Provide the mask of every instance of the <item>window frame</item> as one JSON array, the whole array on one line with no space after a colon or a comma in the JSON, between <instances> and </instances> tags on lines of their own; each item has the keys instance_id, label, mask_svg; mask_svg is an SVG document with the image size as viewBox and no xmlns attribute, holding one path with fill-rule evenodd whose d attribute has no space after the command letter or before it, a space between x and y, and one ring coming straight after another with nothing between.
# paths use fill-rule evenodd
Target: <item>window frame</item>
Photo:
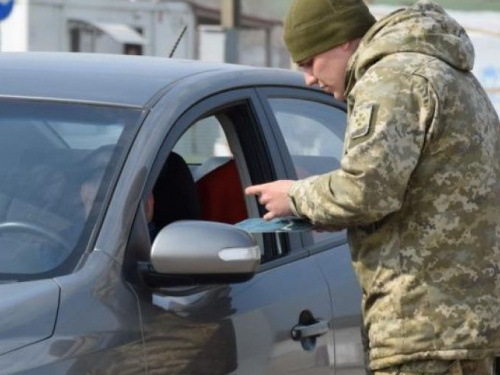
<instances>
[{"instance_id":1,"label":"window frame","mask_svg":"<svg viewBox=\"0 0 500 375\"><path fill-rule=\"evenodd\" d=\"M247 111L250 115L245 119L246 123L237 128L228 121L221 121L221 125L229 143L234 142L237 136L238 142L234 158L237 164L243 186L268 182L287 177L283 165L281 155L275 143L274 133L268 125L266 115L263 110L262 104L255 90L250 88L242 88L212 95L199 101L177 118L169 128L160 148L156 155L143 192L141 201L145 200L152 190L169 153L174 149L177 143L190 127L198 121L211 115L231 117L230 111ZM276 253L281 246L286 255L270 259L259 267L259 273L288 262L307 256L304 252L297 254L292 251L302 247L302 240L299 234L292 235L278 234L278 241L269 235L267 240L264 240L264 252L271 255ZM252 196L246 198L248 213L250 217L262 217L265 211ZM136 220L142 215L136 215ZM139 205L138 210L143 206Z\"/></svg>"},{"instance_id":2,"label":"window frame","mask_svg":"<svg viewBox=\"0 0 500 375\"><path fill-rule=\"evenodd\" d=\"M278 148L281 150L282 159L286 172L287 179L297 180L296 169L284 137L282 133L269 100L276 99L288 99L301 100L323 104L346 113L348 108L345 103L335 100L332 95L319 90L314 89L291 87L261 87L257 89L257 93L260 99L269 122ZM344 230L331 237L315 243L312 233L308 232L301 233L302 246L309 254L313 254L327 250L341 245L347 243L346 231Z\"/></svg>"}]
</instances>

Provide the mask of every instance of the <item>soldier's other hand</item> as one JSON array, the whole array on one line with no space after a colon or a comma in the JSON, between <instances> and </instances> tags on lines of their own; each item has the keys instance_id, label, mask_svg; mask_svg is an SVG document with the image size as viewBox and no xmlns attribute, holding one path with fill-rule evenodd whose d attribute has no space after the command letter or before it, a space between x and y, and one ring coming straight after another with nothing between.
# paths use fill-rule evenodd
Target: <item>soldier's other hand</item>
<instances>
[{"instance_id":1,"label":"soldier's other hand","mask_svg":"<svg viewBox=\"0 0 500 375\"><path fill-rule=\"evenodd\" d=\"M279 217L291 216L293 214L290 206L290 202L288 196L288 192L295 181L289 180L279 180L274 182L258 185L251 186L245 189L245 195L254 195L258 197L259 203L265 207L268 212L262 217L266 220L270 220Z\"/></svg>"}]
</instances>

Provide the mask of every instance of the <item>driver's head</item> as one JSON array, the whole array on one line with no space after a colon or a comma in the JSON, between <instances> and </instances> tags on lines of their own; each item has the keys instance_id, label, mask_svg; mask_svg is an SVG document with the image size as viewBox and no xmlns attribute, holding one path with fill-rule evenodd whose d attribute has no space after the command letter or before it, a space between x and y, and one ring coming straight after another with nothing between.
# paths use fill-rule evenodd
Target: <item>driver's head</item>
<instances>
[{"instance_id":1,"label":"driver's head","mask_svg":"<svg viewBox=\"0 0 500 375\"><path fill-rule=\"evenodd\" d=\"M84 208L85 217L87 217L89 214L95 199L100 182L104 173L104 168L101 174L97 173L87 180L82 183L80 193L81 198Z\"/></svg>"},{"instance_id":2,"label":"driver's head","mask_svg":"<svg viewBox=\"0 0 500 375\"><path fill-rule=\"evenodd\" d=\"M85 217L88 217L93 205L100 185L107 167L111 158L114 149L114 145L108 145L99 148L83 160L84 166L84 176L80 190L80 195L84 210ZM151 193L145 203L145 210L148 223L152 221L154 210L154 198L153 193Z\"/></svg>"}]
</instances>

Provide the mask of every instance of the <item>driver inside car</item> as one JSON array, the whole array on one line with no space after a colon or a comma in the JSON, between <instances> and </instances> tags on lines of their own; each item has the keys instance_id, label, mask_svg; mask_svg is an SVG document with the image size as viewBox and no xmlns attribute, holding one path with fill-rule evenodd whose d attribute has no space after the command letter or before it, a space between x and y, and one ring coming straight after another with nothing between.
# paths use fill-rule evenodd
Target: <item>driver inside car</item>
<instances>
[{"instance_id":1,"label":"driver inside car","mask_svg":"<svg viewBox=\"0 0 500 375\"><path fill-rule=\"evenodd\" d=\"M85 220L87 219L91 211L100 185L113 151L113 148L109 146L102 146L90 155L87 161L89 172L82 183L80 190L80 196L83 206ZM152 192L148 197L145 204L145 211L148 224L148 229L151 241L153 241L158 231L153 219L154 211L154 196Z\"/></svg>"}]
</instances>

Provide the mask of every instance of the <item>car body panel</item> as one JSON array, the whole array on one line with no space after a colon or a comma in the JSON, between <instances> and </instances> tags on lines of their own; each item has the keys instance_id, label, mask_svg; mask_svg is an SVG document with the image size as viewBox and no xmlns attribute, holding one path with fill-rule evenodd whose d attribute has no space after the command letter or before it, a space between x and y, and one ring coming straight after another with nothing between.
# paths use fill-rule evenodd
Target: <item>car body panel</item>
<instances>
[{"instance_id":1,"label":"car body panel","mask_svg":"<svg viewBox=\"0 0 500 375\"><path fill-rule=\"evenodd\" d=\"M0 322L0 356L14 350L45 339L51 336L53 332L56 320L59 302L60 287L52 280L42 280L23 283L11 284L0 284L0 311L2 311Z\"/></svg>"},{"instance_id":2,"label":"car body panel","mask_svg":"<svg viewBox=\"0 0 500 375\"><path fill-rule=\"evenodd\" d=\"M312 256L329 287L329 291L333 310L333 326L335 341L335 375L365 374L365 350L362 340L362 318L360 310L360 304L362 293L352 266L351 256L348 244L346 230L316 245L309 232L302 233L302 242ZM344 103L332 102L331 95L320 92L307 92L296 87L292 88L277 88L263 87L258 89L261 98L270 123L276 122L273 112L266 101L270 98L283 98L307 100L328 105L345 112L346 108ZM291 179L297 178L291 156L277 126L269 126L277 133L276 137L286 170L286 178Z\"/></svg>"},{"instance_id":3,"label":"car body panel","mask_svg":"<svg viewBox=\"0 0 500 375\"><path fill-rule=\"evenodd\" d=\"M56 53L10 53L0 55L0 68L3 73L0 96L11 97L58 100L78 102L89 102L113 105L143 107L153 104L156 99L170 85L184 79L189 78L198 84L197 90L191 90L192 86L186 82L181 85L195 93L206 87L210 89L217 85L235 87L233 83L234 79L241 79L243 86L245 79L245 74L249 74L248 84L253 85L252 75L259 76L252 71L269 71L269 76L276 75L276 70L252 68L240 65L204 63L187 60L145 57L86 54ZM284 70L280 73L289 77L295 75ZM201 74L205 75L203 79L196 77Z\"/></svg>"},{"instance_id":4,"label":"car body panel","mask_svg":"<svg viewBox=\"0 0 500 375\"><path fill-rule=\"evenodd\" d=\"M299 323L300 312L310 309L313 316L331 323L332 312L329 300L328 287L312 260L297 258L296 262L259 272L250 282L205 290L162 290L156 291L138 289L143 310L146 346L148 361L154 369L159 370L162 364L168 368L168 373L201 373L209 364L213 374L236 372L240 374L268 373L285 374L295 371L321 374L333 372L333 337L332 330L318 339L315 348L309 351L304 349L300 343L292 340L290 330ZM192 93L182 88L181 93L173 86L157 104L144 124L143 129L157 130L159 124L171 124L167 134L159 139L167 139L161 147L169 151L177 135L182 134L183 127L202 115L235 102L248 101L260 121L266 121L254 90L239 89L215 91L213 87L207 90L205 98L194 99ZM274 150L273 164L280 176L284 176L281 157L273 142L272 133L268 132L269 149ZM151 148L155 148L157 140L147 142L154 137L145 133L140 135ZM175 352L179 357L159 359L157 353ZM111 208L124 215L127 208L121 202ZM170 111L164 111L163 102L168 102ZM103 248L111 245L114 241L100 243ZM196 101L197 105L190 109L185 105ZM219 359L210 364L210 358ZM138 156L145 158L143 150ZM141 158L131 157L135 162ZM297 275L289 281L290 275ZM136 144L141 145L139 137ZM184 96L192 96L189 100Z\"/></svg>"},{"instance_id":5,"label":"car body panel","mask_svg":"<svg viewBox=\"0 0 500 375\"><path fill-rule=\"evenodd\" d=\"M48 98L56 100L87 102L98 102L119 105L144 107L158 92L176 80L184 76L219 69L217 66L209 64L195 64L189 61L183 61L176 64L174 69L170 64L163 64L167 59L141 57L137 58L132 57L126 58L109 55L53 53L2 53L0 60L0 68L4 73L4 78L2 84L2 96L38 98ZM145 60L148 60L148 69L143 69Z\"/></svg>"},{"instance_id":6,"label":"car body panel","mask_svg":"<svg viewBox=\"0 0 500 375\"><path fill-rule=\"evenodd\" d=\"M0 356L0 373L11 374L15 373L48 375L94 373L101 373L103 369L107 369L112 373L145 373L146 365L143 359L143 344L137 298L134 292L121 277L121 266L104 253L96 250L89 257L86 264L80 271L53 280L44 280L55 285L61 292L57 323L51 335L46 340ZM12 285L29 285L29 282Z\"/></svg>"},{"instance_id":7,"label":"car body panel","mask_svg":"<svg viewBox=\"0 0 500 375\"><path fill-rule=\"evenodd\" d=\"M335 340L335 363L336 375L349 375L356 372L363 373L365 366L365 350L362 340L362 317L360 311L361 290L352 266L350 251L346 241L330 250L320 252L316 254L315 259L329 286L333 309L333 325Z\"/></svg>"},{"instance_id":8,"label":"car body panel","mask_svg":"<svg viewBox=\"0 0 500 375\"><path fill-rule=\"evenodd\" d=\"M146 350L151 371L160 371L165 368L166 373L209 374L235 373L242 374L288 374L292 372L325 374L333 372L333 336L331 332L317 339L314 349L305 350L300 341L291 341L291 329L299 323L299 317L302 311L309 309L316 319L326 319L330 324L331 308L328 298L328 288L320 273L310 273L316 268L311 259L304 259L275 269L257 274L251 281L235 285L209 287L205 290L175 289L171 291L167 288L157 292L143 291L141 298L145 331Z\"/></svg>"},{"instance_id":9,"label":"car body panel","mask_svg":"<svg viewBox=\"0 0 500 375\"><path fill-rule=\"evenodd\" d=\"M293 178L290 156L282 144L278 129L259 90L299 91L306 100L316 100L319 94L327 103L326 94L305 88L301 74L289 71L149 58L53 54L36 54L0 55L0 67L9 73L9 79L0 83L0 98L77 102L139 108L143 114L139 131L123 141L125 148L114 179L92 231L87 248L74 272L44 281L53 285L52 299L60 288L60 297L51 314L57 313L57 322L43 340L0 356L0 373L47 374L66 374L97 373L104 368L110 373L170 373L197 374L201 373L274 374L361 374L359 327L359 289L353 275L346 243L330 243L319 249L312 247L307 235L294 234L287 237L290 254L262 265L253 279L241 283L182 287L152 286L142 282L141 278L131 280L126 266L127 252L136 225L140 220L141 204L177 140L191 123L202 117L231 105L247 105L262 136L251 141L261 142L264 152L252 161L268 173L266 178ZM314 340L293 340L292 330L303 323L304 315L323 323L327 330ZM253 217L259 215L255 201L249 211ZM285 237L276 236L276 242Z\"/></svg>"}]
</instances>

